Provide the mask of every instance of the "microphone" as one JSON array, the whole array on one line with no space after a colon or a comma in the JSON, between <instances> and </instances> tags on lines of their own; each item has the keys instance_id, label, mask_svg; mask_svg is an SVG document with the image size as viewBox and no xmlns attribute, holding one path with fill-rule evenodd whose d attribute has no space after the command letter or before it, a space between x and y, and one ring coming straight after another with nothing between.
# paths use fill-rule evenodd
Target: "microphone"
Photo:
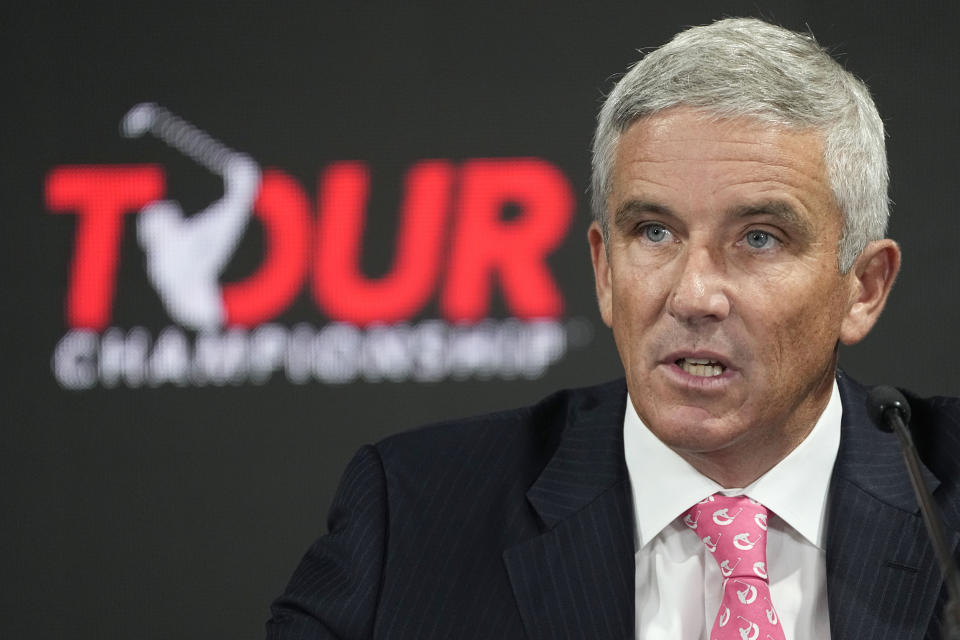
<instances>
[{"instance_id":1,"label":"microphone","mask_svg":"<svg viewBox=\"0 0 960 640\"><path fill-rule=\"evenodd\" d=\"M950 548L947 543L944 524L922 473L920 459L908 427L911 415L909 403L897 389L882 385L873 388L869 393L866 402L867 412L877 427L886 432L896 433L927 532L938 560L948 591L948 599L944 609L945 639L960 640L960 576L951 556Z\"/></svg>"},{"instance_id":2,"label":"microphone","mask_svg":"<svg viewBox=\"0 0 960 640\"><path fill-rule=\"evenodd\" d=\"M896 430L886 417L886 411L894 411L905 425L910 424L911 412L909 404L901 393L893 387L884 385L875 386L869 393L866 404L869 416L880 429L889 433Z\"/></svg>"}]
</instances>

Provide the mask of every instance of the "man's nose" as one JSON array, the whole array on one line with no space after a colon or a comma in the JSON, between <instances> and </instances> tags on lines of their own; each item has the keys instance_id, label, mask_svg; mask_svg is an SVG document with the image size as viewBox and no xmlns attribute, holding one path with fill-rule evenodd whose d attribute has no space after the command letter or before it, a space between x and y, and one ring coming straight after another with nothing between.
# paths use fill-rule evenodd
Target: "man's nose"
<instances>
[{"instance_id":1,"label":"man's nose","mask_svg":"<svg viewBox=\"0 0 960 640\"><path fill-rule=\"evenodd\" d=\"M672 290L667 301L667 312L684 324L696 324L707 321L724 319L729 315L731 306L728 294L729 284L725 267L721 257L705 247L687 249L682 256L678 265Z\"/></svg>"}]
</instances>

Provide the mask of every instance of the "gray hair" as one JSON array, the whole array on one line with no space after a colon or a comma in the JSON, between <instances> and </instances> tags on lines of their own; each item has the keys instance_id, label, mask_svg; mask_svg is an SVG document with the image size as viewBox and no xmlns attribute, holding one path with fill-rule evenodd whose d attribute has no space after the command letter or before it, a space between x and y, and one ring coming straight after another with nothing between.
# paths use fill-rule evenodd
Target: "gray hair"
<instances>
[{"instance_id":1,"label":"gray hair","mask_svg":"<svg viewBox=\"0 0 960 640\"><path fill-rule=\"evenodd\" d=\"M825 166L831 189L845 220L838 251L838 268L845 274L868 242L884 238L889 214L888 177L883 124L866 86L831 57L813 38L756 19L730 18L684 31L634 65L615 86L601 108L593 144L591 206L607 245L610 231L606 208L610 193L614 158L619 137L633 122L674 106L687 105L716 118L752 117L771 125L816 131L823 136Z\"/></svg>"}]
</instances>

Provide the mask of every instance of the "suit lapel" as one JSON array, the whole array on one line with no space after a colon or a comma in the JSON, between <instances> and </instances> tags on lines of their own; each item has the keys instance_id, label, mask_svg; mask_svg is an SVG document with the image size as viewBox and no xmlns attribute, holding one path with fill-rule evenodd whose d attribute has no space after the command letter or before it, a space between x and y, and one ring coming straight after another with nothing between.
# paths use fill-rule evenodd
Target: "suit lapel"
<instances>
[{"instance_id":1,"label":"suit lapel","mask_svg":"<svg viewBox=\"0 0 960 640\"><path fill-rule=\"evenodd\" d=\"M827 580L831 633L833 640L877 639L906 640L923 638L930 623L942 580L894 434L882 433L871 424L865 409L866 390L841 373L838 378L843 404L841 443L832 479L827 530ZM940 483L925 467L927 483L933 491ZM955 548L959 535L948 530L949 541Z\"/></svg>"},{"instance_id":2,"label":"suit lapel","mask_svg":"<svg viewBox=\"0 0 960 640\"><path fill-rule=\"evenodd\" d=\"M623 454L622 430L626 392L623 381L600 389L599 393L581 397L570 408L565 429L555 453L527 494L530 504L539 515L545 529L544 533L506 550L503 557L528 638L632 638L634 626L634 569L633 522L628 479Z\"/></svg>"}]
</instances>

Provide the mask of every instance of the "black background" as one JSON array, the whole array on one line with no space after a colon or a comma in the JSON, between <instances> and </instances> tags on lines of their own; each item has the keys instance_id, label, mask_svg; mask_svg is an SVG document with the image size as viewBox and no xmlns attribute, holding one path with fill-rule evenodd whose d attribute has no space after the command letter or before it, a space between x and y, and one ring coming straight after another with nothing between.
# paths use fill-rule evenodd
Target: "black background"
<instances>
[{"instance_id":1,"label":"black background","mask_svg":"<svg viewBox=\"0 0 960 640\"><path fill-rule=\"evenodd\" d=\"M4 161L0 178L3 271L2 448L0 459L0 637L83 638L259 637L270 600L279 593L307 545L319 533L340 472L357 446L424 422L530 403L554 389L612 379L620 370L610 336L597 315L586 243L589 146L596 111L613 78L639 57L636 50L658 46L683 27L727 15L758 15L795 29L807 26L871 87L888 128L894 211L890 233L904 248L904 266L885 315L866 342L841 354L843 367L866 382L892 382L929 394L956 394L960 381L957 346L960 217L956 215L960 85L956 3L834 1L507 5L264 3L226 2L186 4L27 3L0 11ZM337 160L362 159L374 170L364 267L372 276L389 268L402 173L419 159L538 156L563 170L578 196L576 221L549 265L565 296L565 318L594 333L539 379L294 386L279 376L263 386L62 390L51 373L50 355L65 330L64 301L76 219L46 211L42 181L53 167L71 164L161 164L168 175L167 190L193 211L220 196L221 181L153 139L126 140L116 130L126 109L142 100L160 103L260 162L289 172L313 198L319 169ZM126 224L112 325L161 327L171 323L148 282L133 226ZM305 291L277 322L325 322ZM241 277L256 265L257 235L251 233L229 276ZM434 299L419 318L438 317Z\"/></svg>"}]
</instances>

